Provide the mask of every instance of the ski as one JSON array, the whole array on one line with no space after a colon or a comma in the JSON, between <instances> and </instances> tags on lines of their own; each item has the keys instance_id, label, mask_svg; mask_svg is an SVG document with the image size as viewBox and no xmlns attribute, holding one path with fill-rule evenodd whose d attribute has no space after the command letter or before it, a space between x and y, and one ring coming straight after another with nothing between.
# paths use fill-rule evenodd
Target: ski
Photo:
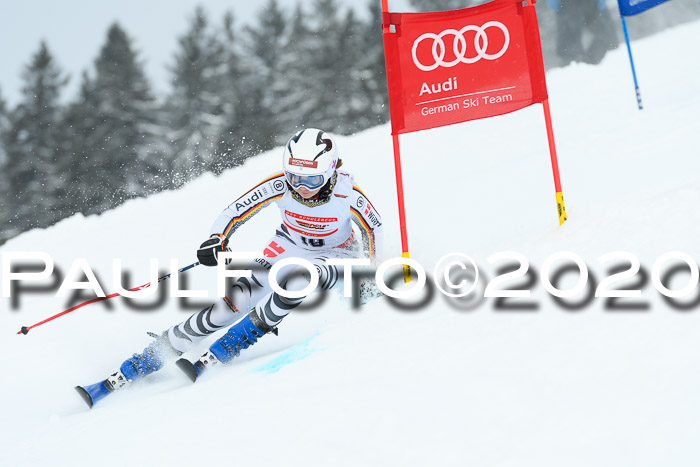
<instances>
[{"instance_id":1,"label":"ski","mask_svg":"<svg viewBox=\"0 0 700 467\"><path fill-rule=\"evenodd\" d=\"M104 381L91 386L88 386L89 390L81 386L75 386L75 390L76 390L83 401L87 404L89 408L92 408L95 402L105 397L109 392L104 385Z\"/></svg>"},{"instance_id":2,"label":"ski","mask_svg":"<svg viewBox=\"0 0 700 467\"><path fill-rule=\"evenodd\" d=\"M203 368L201 369L196 366L196 362L195 364L184 358L182 358L176 361L177 367L184 372L186 376L190 379L193 384L197 379Z\"/></svg>"},{"instance_id":3,"label":"ski","mask_svg":"<svg viewBox=\"0 0 700 467\"><path fill-rule=\"evenodd\" d=\"M120 369L104 380L94 384L85 386L75 386L76 391L84 402L91 408L99 401L103 399L116 390L128 385L130 381L124 375ZM196 382L199 377L207 367L222 363L211 351L207 350L197 361L192 362L184 358L179 358L175 363L178 368L185 374L192 383ZM371 280L363 281L360 286L360 305L364 305L371 301L384 295L378 288L375 281ZM273 328L268 331L277 334L277 329ZM155 337L159 337L157 334L151 334Z\"/></svg>"},{"instance_id":4,"label":"ski","mask_svg":"<svg viewBox=\"0 0 700 467\"><path fill-rule=\"evenodd\" d=\"M91 385L83 386L75 386L75 389L80 396L90 409L95 405L94 404L103 399L116 390L125 386L130 382L127 379L119 369L106 379L100 382Z\"/></svg>"}]
</instances>

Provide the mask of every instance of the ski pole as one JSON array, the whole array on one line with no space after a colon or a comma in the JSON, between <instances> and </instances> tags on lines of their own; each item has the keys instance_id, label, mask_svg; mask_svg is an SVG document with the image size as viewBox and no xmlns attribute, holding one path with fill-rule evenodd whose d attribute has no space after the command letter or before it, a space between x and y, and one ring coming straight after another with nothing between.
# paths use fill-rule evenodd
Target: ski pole
<instances>
[{"instance_id":1,"label":"ski pole","mask_svg":"<svg viewBox=\"0 0 700 467\"><path fill-rule=\"evenodd\" d=\"M86 305L110 299L120 295L119 293L113 293L104 297L99 297L87 301L68 309L30 326L23 326L16 334L28 334L29 330L62 316ZM150 286L151 282L129 289L130 292L142 290ZM178 270L177 274L188 270L200 264L200 262L196 262ZM170 273L159 278L158 277L157 284L167 279L172 275Z\"/></svg>"}]
</instances>

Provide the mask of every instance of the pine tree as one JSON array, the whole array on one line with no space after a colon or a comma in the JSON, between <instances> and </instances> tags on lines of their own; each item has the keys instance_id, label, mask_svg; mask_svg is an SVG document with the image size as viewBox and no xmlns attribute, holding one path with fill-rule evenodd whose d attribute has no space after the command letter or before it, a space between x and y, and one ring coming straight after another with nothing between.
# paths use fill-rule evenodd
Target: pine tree
<instances>
[{"instance_id":1,"label":"pine tree","mask_svg":"<svg viewBox=\"0 0 700 467\"><path fill-rule=\"evenodd\" d=\"M0 173L5 173L5 170L7 159L6 149L5 151L7 133L9 129L9 118L7 109L7 105L2 95L2 88L0 88L0 168L4 169Z\"/></svg>"},{"instance_id":2,"label":"pine tree","mask_svg":"<svg viewBox=\"0 0 700 467\"><path fill-rule=\"evenodd\" d=\"M234 28L234 17L229 11L224 17L222 28L222 35L225 39L222 51L223 64L220 76L220 91L224 122L221 134L219 138L218 153L222 155L219 166L220 170L240 165L252 154L250 144L246 141L243 129L245 121L245 110L243 105L245 90L241 79L243 75L241 60L238 50L238 38Z\"/></svg>"},{"instance_id":3,"label":"pine tree","mask_svg":"<svg viewBox=\"0 0 700 467\"><path fill-rule=\"evenodd\" d=\"M241 123L240 131L252 150L257 152L271 148L279 135L288 133L287 128L281 128L280 121L277 116L280 99L286 92L286 71L282 65L283 52L287 42L288 19L276 0L269 0L259 13L255 24L244 28L242 37L243 49L241 56L241 84L240 103L243 109L239 116Z\"/></svg>"},{"instance_id":4,"label":"pine tree","mask_svg":"<svg viewBox=\"0 0 700 467\"><path fill-rule=\"evenodd\" d=\"M352 97L352 89L356 81L351 73L353 59L354 45L345 45L350 40L348 29L343 26L344 21L354 23L354 16L348 15L343 22L338 15L339 5L337 0L316 0L313 8L314 14L310 16L310 34L304 49L304 54L297 63L300 68L307 70L307 84L301 88L305 91L303 111L304 126L316 127L329 131L343 131L343 115L353 105L347 101ZM354 28L352 23L349 29Z\"/></svg>"},{"instance_id":5,"label":"pine tree","mask_svg":"<svg viewBox=\"0 0 700 467\"><path fill-rule=\"evenodd\" d=\"M333 115L334 121L330 121L328 128L332 131L344 134L351 134L369 126L369 121L367 117L371 107L371 100L369 95L365 93L363 81L365 77L359 63L365 54L364 46L363 25L357 20L353 9L348 9L340 24L337 38L333 79L334 98Z\"/></svg>"},{"instance_id":6,"label":"pine tree","mask_svg":"<svg viewBox=\"0 0 700 467\"><path fill-rule=\"evenodd\" d=\"M10 215L9 193L8 160L7 155L5 150L7 134L9 127L9 121L7 113L6 105L0 88L0 245L9 238L10 233L7 228Z\"/></svg>"},{"instance_id":7,"label":"pine tree","mask_svg":"<svg viewBox=\"0 0 700 467\"><path fill-rule=\"evenodd\" d=\"M377 72L376 61L383 68L383 50L381 40L381 26L368 38L369 26L358 20L353 10L349 9L342 13L336 0L316 0L313 6L313 14L308 13L298 5L292 17L289 39L283 49L282 62L286 80L279 85L283 90L277 99L278 117L287 131L284 139L298 127L318 127L326 130L348 134L368 127L378 122L377 114L386 98L380 95L385 88L384 71Z\"/></svg>"},{"instance_id":8,"label":"pine tree","mask_svg":"<svg viewBox=\"0 0 700 467\"><path fill-rule=\"evenodd\" d=\"M38 50L22 74L24 82L21 101L11 115L11 121L7 139L7 175L9 179L9 205L13 208L9 222L11 231L17 232L36 227L45 227L52 224L61 218L61 213L52 208L57 193L65 187L66 181L64 175L60 170L63 156L59 151L58 131L61 109L59 101L61 89L67 84L68 78L63 76L59 67L55 62L46 44L42 41Z\"/></svg>"},{"instance_id":9,"label":"pine tree","mask_svg":"<svg viewBox=\"0 0 700 467\"><path fill-rule=\"evenodd\" d=\"M66 194L64 210L74 213L88 213L99 212L94 209L94 204L100 202L100 196L95 192L97 188L92 182L99 167L93 152L100 144L99 135L95 130L102 122L94 83L87 72L83 72L79 95L77 101L70 103L65 111L61 127L60 149L68 158L70 163L67 169L68 190ZM111 190L111 184L104 187Z\"/></svg>"},{"instance_id":10,"label":"pine tree","mask_svg":"<svg viewBox=\"0 0 700 467\"><path fill-rule=\"evenodd\" d=\"M172 131L171 136L173 151L173 164L174 182L178 185L208 170L216 170L217 163L218 139L224 124L223 107L219 93L221 69L223 61L223 46L210 29L206 14L202 7L197 7L192 18L189 31L178 40L180 47L175 56L175 63L173 67L172 93L168 101L167 107Z\"/></svg>"},{"instance_id":11,"label":"pine tree","mask_svg":"<svg viewBox=\"0 0 700 467\"><path fill-rule=\"evenodd\" d=\"M388 92L387 87L385 62L382 36L381 3L374 0L368 0L369 21L363 25L363 32L359 35L363 39L362 52L357 64L360 74L362 93L369 102L365 117L364 126L366 128L383 123L389 120Z\"/></svg>"},{"instance_id":12,"label":"pine tree","mask_svg":"<svg viewBox=\"0 0 700 467\"><path fill-rule=\"evenodd\" d=\"M2 88L0 88L0 167L4 168L7 160L7 157L5 149L5 140L7 132L9 128L9 120L7 110L7 106L5 101L2 95Z\"/></svg>"},{"instance_id":13,"label":"pine tree","mask_svg":"<svg viewBox=\"0 0 700 467\"><path fill-rule=\"evenodd\" d=\"M306 125L316 109L313 102L307 99L311 89L314 89L314 72L309 66L309 52L313 37L308 21L308 16L300 3L297 4L291 18L288 39L282 50L280 63L285 79L276 83L278 99L276 108L278 121L282 132L275 141L276 144L284 144L287 138Z\"/></svg>"},{"instance_id":14,"label":"pine tree","mask_svg":"<svg viewBox=\"0 0 700 467\"><path fill-rule=\"evenodd\" d=\"M164 167L162 155L152 149L157 131L155 116L156 106L141 65L131 44L131 40L120 26L115 23L109 28L106 41L95 63L95 77L83 85L83 98L87 100L82 104L83 117L94 124L85 131L82 152L86 158L82 171L88 175L81 185L81 193L87 210L85 214L98 213L118 205L127 199L146 194L155 186L159 186Z\"/></svg>"}]
</instances>

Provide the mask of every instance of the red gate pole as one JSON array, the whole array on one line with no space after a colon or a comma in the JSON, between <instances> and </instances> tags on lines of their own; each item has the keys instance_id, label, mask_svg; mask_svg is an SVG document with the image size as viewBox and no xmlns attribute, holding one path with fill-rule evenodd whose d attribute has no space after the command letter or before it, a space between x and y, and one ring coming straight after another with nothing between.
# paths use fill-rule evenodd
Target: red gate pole
<instances>
[{"instance_id":1,"label":"red gate pole","mask_svg":"<svg viewBox=\"0 0 700 467\"><path fill-rule=\"evenodd\" d=\"M548 98L542 102L544 113L551 161L554 179L555 193L559 223L561 226L567 219L561 185L556 150L551 115ZM526 0L526 6L530 6L534 7L533 0Z\"/></svg>"},{"instance_id":2,"label":"red gate pole","mask_svg":"<svg viewBox=\"0 0 700 467\"><path fill-rule=\"evenodd\" d=\"M559 221L559 225L562 225L567 219L564 202L560 179L557 157L552 125L550 109L548 99L544 99L543 105L550 152L551 161L554 179L556 203Z\"/></svg>"},{"instance_id":3,"label":"red gate pole","mask_svg":"<svg viewBox=\"0 0 700 467\"><path fill-rule=\"evenodd\" d=\"M392 136L397 193L398 209L401 235L402 255L403 258L409 258L409 252L405 214L402 174L400 152L399 135L394 133L392 128ZM408 265L403 266L404 282L410 282L412 278L411 269ZM382 12L383 17L386 16L388 15L388 0L381 0ZM391 34L390 27L383 18L382 27L383 34Z\"/></svg>"},{"instance_id":4,"label":"red gate pole","mask_svg":"<svg viewBox=\"0 0 700 467\"><path fill-rule=\"evenodd\" d=\"M402 257L409 258L409 253L404 203L402 176L399 141L399 135L392 135L394 152L394 156L396 179L398 206L401 235L402 253ZM403 267L405 283L411 281L411 269L409 265L404 265Z\"/></svg>"}]
</instances>

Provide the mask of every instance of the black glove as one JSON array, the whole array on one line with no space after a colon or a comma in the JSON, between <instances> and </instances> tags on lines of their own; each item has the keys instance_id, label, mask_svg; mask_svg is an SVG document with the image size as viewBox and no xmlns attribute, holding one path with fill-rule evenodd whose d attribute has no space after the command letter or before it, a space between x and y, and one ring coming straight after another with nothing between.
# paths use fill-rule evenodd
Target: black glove
<instances>
[{"instance_id":1,"label":"black glove","mask_svg":"<svg viewBox=\"0 0 700 467\"><path fill-rule=\"evenodd\" d=\"M197 251L197 256L201 264L208 266L217 266L218 262L218 254L221 252L228 252L232 251L228 247L228 238L227 238L221 234L213 234L209 239L202 243L200 247ZM226 264L229 264L231 260L227 259Z\"/></svg>"}]
</instances>

